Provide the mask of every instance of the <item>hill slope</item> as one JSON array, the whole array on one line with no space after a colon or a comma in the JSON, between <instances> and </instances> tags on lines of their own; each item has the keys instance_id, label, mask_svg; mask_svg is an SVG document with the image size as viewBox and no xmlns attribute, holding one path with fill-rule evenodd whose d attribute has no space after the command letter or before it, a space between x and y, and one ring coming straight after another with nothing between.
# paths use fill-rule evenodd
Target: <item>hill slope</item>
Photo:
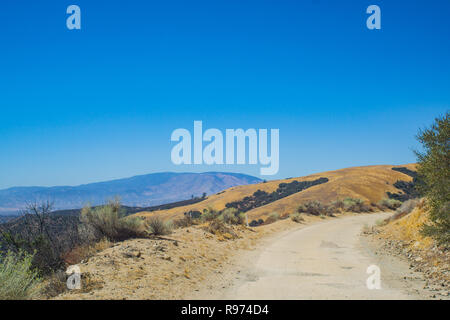
<instances>
[{"instance_id":1,"label":"hill slope","mask_svg":"<svg viewBox=\"0 0 450 320\"><path fill-rule=\"evenodd\" d=\"M224 209L227 203L240 200L251 195L258 190L265 191L269 193L275 191L278 187L280 183L289 183L293 181L312 181L323 177L328 179L328 182L313 186L309 188L268 204L251 210L247 212L249 219L253 219L263 217L273 212L283 215L295 212L300 203L310 200L318 200L325 203L348 197L359 198L369 203L375 203L382 199L387 197L386 192L397 193L402 193L393 184L399 180L410 182L412 177L404 173L392 169L392 168L405 167L411 170L415 170L415 164L408 164L399 166L383 165L359 167L355 167L314 174L303 177L272 181L250 185L236 186L209 197L204 201L191 205L153 212L142 212L137 214L143 216L150 216L154 214L163 215L166 219L180 218L186 211L193 210L201 211L206 208L212 208L218 210Z\"/></svg>"},{"instance_id":2,"label":"hill slope","mask_svg":"<svg viewBox=\"0 0 450 320\"><path fill-rule=\"evenodd\" d=\"M123 205L142 207L188 199L193 195L198 197L205 193L209 195L234 186L261 182L258 178L244 174L212 172L202 173L179 173L168 172L143 175L122 179L76 186L44 187L17 187L0 190L0 214L12 214L24 207L27 202L34 201L44 201L49 200L54 202L54 209L65 209L80 208L88 202L93 205L103 204L106 199L119 195Z\"/></svg>"}]
</instances>

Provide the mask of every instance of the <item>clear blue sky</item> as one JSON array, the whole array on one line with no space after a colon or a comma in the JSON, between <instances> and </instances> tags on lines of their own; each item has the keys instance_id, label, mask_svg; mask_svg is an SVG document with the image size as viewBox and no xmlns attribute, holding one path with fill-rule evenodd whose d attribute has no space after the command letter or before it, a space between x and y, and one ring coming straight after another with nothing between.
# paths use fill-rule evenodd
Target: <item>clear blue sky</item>
<instances>
[{"instance_id":1,"label":"clear blue sky","mask_svg":"<svg viewBox=\"0 0 450 320\"><path fill-rule=\"evenodd\" d=\"M411 149L418 147L414 137L419 127L428 126L436 116L450 109L450 1L351 0L329 1L263 1L212 0L202 1L108 1L86 0L30 1L2 0L0 6L0 188L28 185L72 185L161 171L234 171L258 175L260 166L174 166L170 159L170 133L178 127L192 129L194 120L202 120L205 128L280 128L280 171L274 178L305 175L310 173L358 165L407 163L416 161ZM82 13L82 30L72 32L66 28L66 7L71 4L80 5ZM366 28L366 9L371 3L381 6L382 29L371 31Z\"/></svg>"}]
</instances>

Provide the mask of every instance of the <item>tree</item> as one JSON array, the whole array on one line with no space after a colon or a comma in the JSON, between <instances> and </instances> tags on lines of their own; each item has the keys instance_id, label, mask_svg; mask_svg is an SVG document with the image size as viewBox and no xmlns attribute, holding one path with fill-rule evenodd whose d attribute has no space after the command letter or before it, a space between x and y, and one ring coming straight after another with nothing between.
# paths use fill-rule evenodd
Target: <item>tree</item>
<instances>
[{"instance_id":1,"label":"tree","mask_svg":"<svg viewBox=\"0 0 450 320\"><path fill-rule=\"evenodd\" d=\"M448 246L450 242L450 127L449 118L450 114L448 111L445 116L436 118L430 129L420 130L417 136L418 141L422 144L423 152L415 151L418 161L418 171L419 181L418 188L422 195L426 196L430 207L430 217L431 223L424 226L423 230L424 234L433 237L442 245Z\"/></svg>"},{"instance_id":2,"label":"tree","mask_svg":"<svg viewBox=\"0 0 450 320\"><path fill-rule=\"evenodd\" d=\"M22 213L22 217L12 224L5 224L0 227L0 247L5 247L15 253L24 252L33 256L32 262L33 266L45 274L64 268L64 261L61 256L67 248L71 248L76 240L78 234L76 226L67 226L65 233L68 239L63 239L58 236L54 219L51 215L52 209L52 203L48 202L38 203L37 202L29 203L26 208Z\"/></svg>"}]
</instances>

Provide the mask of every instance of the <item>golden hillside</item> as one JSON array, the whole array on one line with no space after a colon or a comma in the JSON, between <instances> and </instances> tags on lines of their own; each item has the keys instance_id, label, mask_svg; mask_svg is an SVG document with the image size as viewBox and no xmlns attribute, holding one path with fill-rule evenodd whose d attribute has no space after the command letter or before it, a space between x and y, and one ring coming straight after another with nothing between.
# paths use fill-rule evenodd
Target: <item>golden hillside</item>
<instances>
[{"instance_id":1,"label":"golden hillside","mask_svg":"<svg viewBox=\"0 0 450 320\"><path fill-rule=\"evenodd\" d=\"M397 220L392 221L385 226L381 228L381 233L380 235L387 239L388 238L400 240L406 242L412 247L424 249L429 249L434 244L431 238L423 235L421 232L422 226L430 223L429 214L429 210L426 206L425 199L421 199L418 205L408 214Z\"/></svg>"},{"instance_id":2,"label":"golden hillside","mask_svg":"<svg viewBox=\"0 0 450 320\"><path fill-rule=\"evenodd\" d=\"M409 164L396 166L388 165L382 165L358 167L354 167L314 174L303 177L280 180L275 180L257 184L239 186L233 187L222 192L210 196L204 201L194 204L170 209L151 212L141 212L136 215L148 217L156 214L162 216L166 219L172 219L182 217L184 213L190 210L196 210L201 211L207 208L212 208L216 210L220 210L224 209L227 203L240 200L247 196L251 196L255 191L260 190L265 191L269 193L275 191L280 183L288 183L295 180L300 181L308 181L317 179L324 176L330 180L325 183L311 187L307 189L266 205L254 209L247 212L249 219L253 219L263 217L273 212L276 212L281 215L288 214L295 212L299 204L308 200L317 200L326 203L339 199L349 197L362 199L369 203L375 203L386 197L386 192L396 193L401 191L392 186L397 180L412 181L411 177L405 174L392 170L393 167L406 167L411 170L416 170L416 164Z\"/></svg>"}]
</instances>

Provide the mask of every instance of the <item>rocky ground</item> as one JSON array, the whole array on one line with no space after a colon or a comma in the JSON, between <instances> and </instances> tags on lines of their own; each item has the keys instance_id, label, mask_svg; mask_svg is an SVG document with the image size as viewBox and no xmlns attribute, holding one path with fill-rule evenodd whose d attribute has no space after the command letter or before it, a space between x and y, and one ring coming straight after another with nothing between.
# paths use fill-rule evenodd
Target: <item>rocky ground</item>
<instances>
[{"instance_id":1,"label":"rocky ground","mask_svg":"<svg viewBox=\"0 0 450 320\"><path fill-rule=\"evenodd\" d=\"M407 261L411 270L419 273L424 276L425 281L423 289L428 290L430 299L450 299L450 251L446 251L434 244L424 247L420 241L396 239L395 235L382 227L374 227L364 231L364 234L370 238L370 242L374 251L398 257Z\"/></svg>"}]
</instances>

